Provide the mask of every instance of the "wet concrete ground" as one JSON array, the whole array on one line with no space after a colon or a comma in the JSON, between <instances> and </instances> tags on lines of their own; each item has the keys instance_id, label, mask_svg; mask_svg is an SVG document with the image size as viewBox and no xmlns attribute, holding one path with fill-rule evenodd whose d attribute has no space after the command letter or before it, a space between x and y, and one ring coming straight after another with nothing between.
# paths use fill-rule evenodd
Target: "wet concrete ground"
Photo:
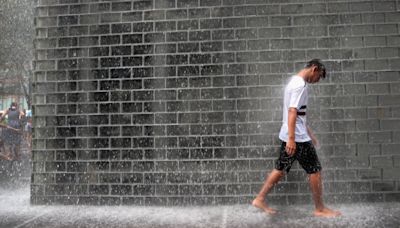
<instances>
[{"instance_id":1,"label":"wet concrete ground","mask_svg":"<svg viewBox=\"0 0 400 228\"><path fill-rule=\"evenodd\" d=\"M29 188L25 188L17 190L0 190L0 227L44 227L48 228L84 227L139 227L143 228L158 227L203 227L207 228L220 227L241 227L280 227L361 227L391 227L396 228L400 227L400 203L349 204L329 205L343 212L343 216L336 218L317 218L312 216L312 205L278 206L279 214L274 216L269 216L248 205L220 206L194 207L146 207L124 206L101 207L89 206L30 206L29 201Z\"/></svg>"}]
</instances>

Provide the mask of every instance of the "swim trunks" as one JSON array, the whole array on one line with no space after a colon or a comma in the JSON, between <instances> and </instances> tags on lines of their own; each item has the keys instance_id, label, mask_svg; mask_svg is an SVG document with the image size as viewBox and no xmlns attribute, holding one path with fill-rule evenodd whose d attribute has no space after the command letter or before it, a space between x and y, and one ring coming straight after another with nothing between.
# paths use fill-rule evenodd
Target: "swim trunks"
<instances>
[{"instance_id":1,"label":"swim trunks","mask_svg":"<svg viewBox=\"0 0 400 228\"><path fill-rule=\"evenodd\" d=\"M311 141L305 142L296 142L296 151L293 156L289 156L286 151L285 146L286 148L286 142L282 141L279 157L275 164L275 167L277 170L289 172L292 165L296 159L302 167L306 172L308 174L312 174L320 171L322 168L315 149Z\"/></svg>"}]
</instances>

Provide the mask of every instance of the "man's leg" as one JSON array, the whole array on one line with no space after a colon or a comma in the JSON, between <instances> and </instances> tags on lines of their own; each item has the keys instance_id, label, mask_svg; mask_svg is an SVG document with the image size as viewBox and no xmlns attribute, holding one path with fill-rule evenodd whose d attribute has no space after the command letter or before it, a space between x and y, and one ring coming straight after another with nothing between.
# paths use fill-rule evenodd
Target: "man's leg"
<instances>
[{"instance_id":1,"label":"man's leg","mask_svg":"<svg viewBox=\"0 0 400 228\"><path fill-rule=\"evenodd\" d=\"M269 207L268 206L265 202L265 198L266 196L275 184L284 176L284 172L276 169L273 169L271 173L267 177L265 182L256 198L253 200L252 205L263 210L264 211L269 214L273 214L277 211Z\"/></svg>"},{"instance_id":2,"label":"man's leg","mask_svg":"<svg viewBox=\"0 0 400 228\"><path fill-rule=\"evenodd\" d=\"M20 160L21 158L21 156L20 145L14 145L14 149L15 159L13 160Z\"/></svg>"},{"instance_id":3,"label":"man's leg","mask_svg":"<svg viewBox=\"0 0 400 228\"><path fill-rule=\"evenodd\" d=\"M9 156L9 154L7 154L6 149L6 147L4 146L2 146L0 152L0 159L8 160L12 160L11 159ZM4 153L1 152L5 151L4 152Z\"/></svg>"},{"instance_id":4,"label":"man's leg","mask_svg":"<svg viewBox=\"0 0 400 228\"><path fill-rule=\"evenodd\" d=\"M317 172L309 175L309 180L315 206L314 216L329 217L334 217L342 215L339 211L335 211L328 208L324 206L322 198L322 187L321 172Z\"/></svg>"},{"instance_id":5,"label":"man's leg","mask_svg":"<svg viewBox=\"0 0 400 228\"><path fill-rule=\"evenodd\" d=\"M0 155L1 158L6 160L10 160L13 159L9 156L11 156L11 150L10 145L8 145L4 143L2 146L1 151L3 152Z\"/></svg>"}]
</instances>

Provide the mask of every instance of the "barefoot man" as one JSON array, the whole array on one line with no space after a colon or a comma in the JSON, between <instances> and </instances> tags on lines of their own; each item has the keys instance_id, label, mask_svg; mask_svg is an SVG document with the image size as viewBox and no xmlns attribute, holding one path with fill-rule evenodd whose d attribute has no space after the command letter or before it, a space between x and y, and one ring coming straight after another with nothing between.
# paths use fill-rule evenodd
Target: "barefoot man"
<instances>
[{"instance_id":1,"label":"barefoot man","mask_svg":"<svg viewBox=\"0 0 400 228\"><path fill-rule=\"evenodd\" d=\"M341 213L325 207L322 198L321 166L316 153L315 147L318 147L318 141L306 123L307 107L308 96L307 87L308 83L317 83L321 78L325 78L326 74L325 66L317 59L313 59L306 64L304 68L291 78L286 86L284 94L283 113L283 123L279 135L280 140L282 141L279 158L276 162L275 167L267 178L256 198L253 200L252 205L262 210L268 214L275 214L277 211L269 207L265 200L266 196L275 184L283 177L285 172L288 173L293 163L296 159L309 176L309 181L315 206L314 216L333 217L341 215Z\"/></svg>"}]
</instances>

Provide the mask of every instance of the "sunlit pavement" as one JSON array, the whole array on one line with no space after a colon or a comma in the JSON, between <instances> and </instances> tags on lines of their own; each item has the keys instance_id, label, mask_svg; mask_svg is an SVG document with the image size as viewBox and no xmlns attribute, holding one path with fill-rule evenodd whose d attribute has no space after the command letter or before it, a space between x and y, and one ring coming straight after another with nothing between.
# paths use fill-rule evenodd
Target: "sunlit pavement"
<instances>
[{"instance_id":1,"label":"sunlit pavement","mask_svg":"<svg viewBox=\"0 0 400 228\"><path fill-rule=\"evenodd\" d=\"M248 205L193 207L149 207L127 206L36 206L29 204L29 186L21 189L8 190L0 189L0 227L101 227L227 227L352 227L400 227L400 203L349 204L330 205L342 212L343 216L336 218L317 218L312 216L312 205L278 206L279 213L274 216L269 216Z\"/></svg>"}]
</instances>

